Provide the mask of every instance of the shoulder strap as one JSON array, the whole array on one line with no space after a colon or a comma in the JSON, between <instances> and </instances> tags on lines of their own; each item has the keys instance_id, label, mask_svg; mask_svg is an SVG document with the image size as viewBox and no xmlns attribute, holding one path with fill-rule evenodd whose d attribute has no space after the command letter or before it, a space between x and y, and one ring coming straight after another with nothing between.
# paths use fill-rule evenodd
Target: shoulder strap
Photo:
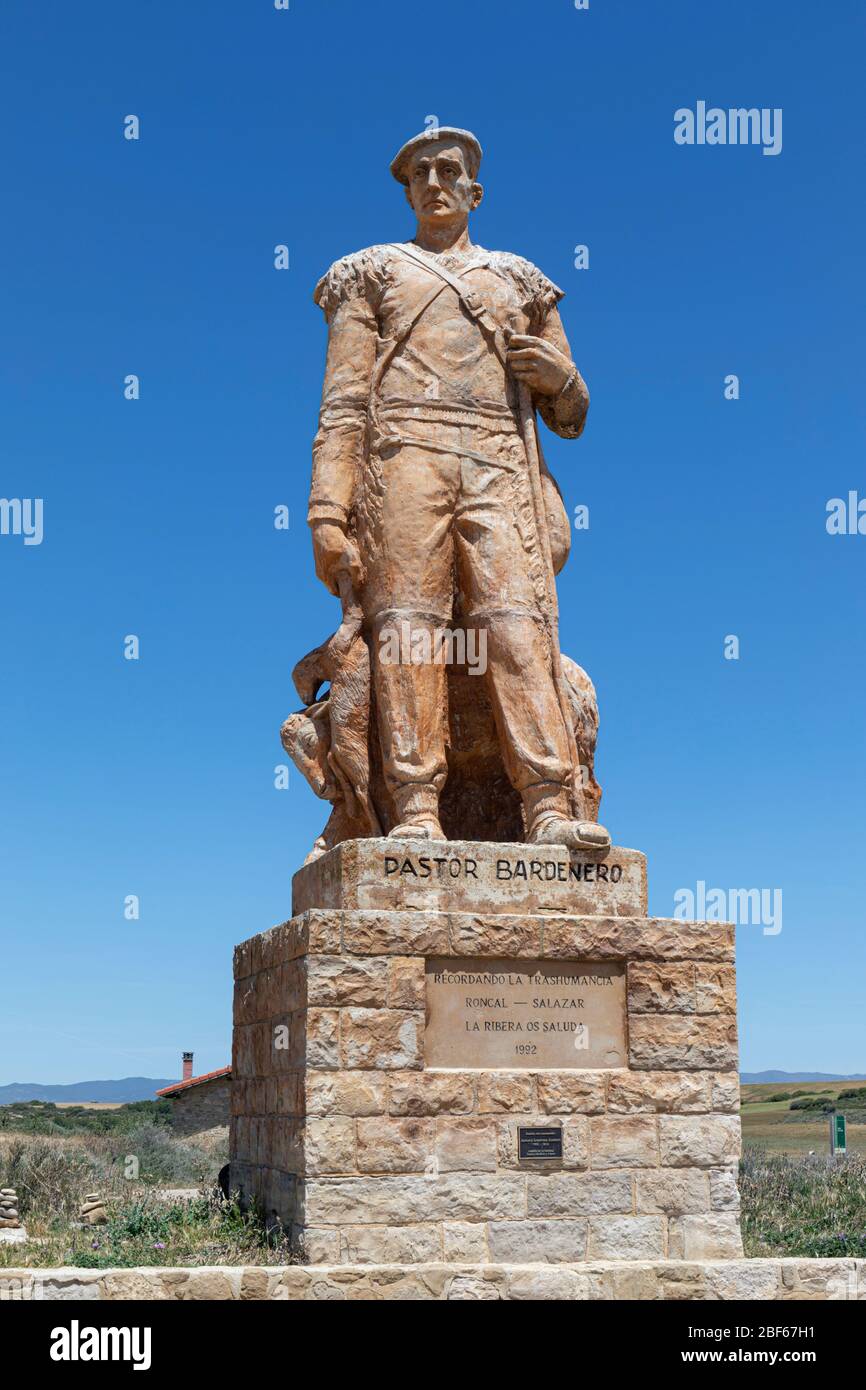
<instances>
[{"instance_id":1,"label":"shoulder strap","mask_svg":"<svg viewBox=\"0 0 866 1390\"><path fill-rule=\"evenodd\" d=\"M425 312L439 296L445 288L444 283L440 283L418 301L409 315L396 326L394 335L377 361L372 380L371 391L371 398L377 389L386 371L401 345L408 337L412 329Z\"/></svg>"},{"instance_id":2,"label":"shoulder strap","mask_svg":"<svg viewBox=\"0 0 866 1390\"><path fill-rule=\"evenodd\" d=\"M390 248L438 278L454 290L462 306L472 319L476 321L490 341L503 365L506 363L506 348L503 335L486 303L464 278L448 270L437 261L428 257L414 246L400 243L392 243Z\"/></svg>"}]
</instances>

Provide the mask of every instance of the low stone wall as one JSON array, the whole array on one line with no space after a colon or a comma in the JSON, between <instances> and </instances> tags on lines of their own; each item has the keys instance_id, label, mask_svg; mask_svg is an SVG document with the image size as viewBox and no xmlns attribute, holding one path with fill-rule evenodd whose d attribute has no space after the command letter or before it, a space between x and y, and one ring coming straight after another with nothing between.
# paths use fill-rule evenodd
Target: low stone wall
<instances>
[{"instance_id":1,"label":"low stone wall","mask_svg":"<svg viewBox=\"0 0 866 1390\"><path fill-rule=\"evenodd\" d=\"M0 1300L156 1300L160 1301L447 1300L857 1300L866 1301L866 1260L789 1258L706 1261L624 1261L553 1265L465 1264L372 1265L174 1268L0 1270Z\"/></svg>"}]
</instances>

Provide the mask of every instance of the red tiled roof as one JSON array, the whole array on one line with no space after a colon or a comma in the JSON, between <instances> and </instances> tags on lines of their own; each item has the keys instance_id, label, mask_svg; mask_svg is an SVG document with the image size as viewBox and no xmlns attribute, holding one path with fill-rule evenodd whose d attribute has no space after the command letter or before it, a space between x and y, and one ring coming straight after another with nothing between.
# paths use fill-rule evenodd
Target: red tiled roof
<instances>
[{"instance_id":1,"label":"red tiled roof","mask_svg":"<svg viewBox=\"0 0 866 1390\"><path fill-rule=\"evenodd\" d=\"M185 1080L174 1083L170 1086L157 1091L156 1096L170 1097L183 1090L223 1077L231 1075L231 1065L226 1067Z\"/></svg>"}]
</instances>

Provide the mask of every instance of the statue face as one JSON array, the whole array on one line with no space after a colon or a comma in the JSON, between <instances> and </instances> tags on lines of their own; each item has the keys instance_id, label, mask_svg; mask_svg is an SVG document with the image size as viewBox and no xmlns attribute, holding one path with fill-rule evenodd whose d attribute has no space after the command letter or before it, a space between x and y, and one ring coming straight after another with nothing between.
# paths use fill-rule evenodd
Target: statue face
<instances>
[{"instance_id":1,"label":"statue face","mask_svg":"<svg viewBox=\"0 0 866 1390\"><path fill-rule=\"evenodd\" d=\"M419 221L441 226L464 221L481 200L482 192L481 185L473 181L467 168L465 153L461 145L432 140L415 153L410 164L407 197Z\"/></svg>"}]
</instances>

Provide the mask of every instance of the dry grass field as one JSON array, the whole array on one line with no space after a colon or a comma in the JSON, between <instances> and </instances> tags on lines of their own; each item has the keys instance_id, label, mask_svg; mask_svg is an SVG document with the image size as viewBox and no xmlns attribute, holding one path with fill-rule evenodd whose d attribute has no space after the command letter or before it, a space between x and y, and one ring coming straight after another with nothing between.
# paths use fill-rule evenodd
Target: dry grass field
<instances>
[{"instance_id":1,"label":"dry grass field","mask_svg":"<svg viewBox=\"0 0 866 1390\"><path fill-rule=\"evenodd\" d=\"M216 1178L227 1158L227 1140L219 1133L180 1138L167 1123L171 1105L161 1102L106 1107L18 1104L0 1108L0 1186L15 1187L28 1240L22 1244L0 1243L0 1272L5 1267L71 1265L99 1268L127 1267L143 1264L179 1265L288 1263L292 1257L282 1233L268 1234L256 1213L244 1213L234 1199L224 1199ZM79 1215L86 1193L95 1191L104 1199L108 1223L94 1227L81 1224Z\"/></svg>"},{"instance_id":2,"label":"dry grass field","mask_svg":"<svg viewBox=\"0 0 866 1390\"><path fill-rule=\"evenodd\" d=\"M745 1149L761 1149L770 1154L805 1155L812 1152L822 1157L829 1153L829 1116L820 1109L791 1108L799 1101L825 1102L847 1116L848 1153L866 1155L866 1081L846 1081L842 1082L780 1083L745 1084L741 1087L743 1144ZM842 1096L843 1091L856 1094Z\"/></svg>"},{"instance_id":3,"label":"dry grass field","mask_svg":"<svg viewBox=\"0 0 866 1390\"><path fill-rule=\"evenodd\" d=\"M57 1109L79 1109L99 1111L117 1110L122 1108L122 1103L112 1102L55 1102Z\"/></svg>"}]
</instances>

